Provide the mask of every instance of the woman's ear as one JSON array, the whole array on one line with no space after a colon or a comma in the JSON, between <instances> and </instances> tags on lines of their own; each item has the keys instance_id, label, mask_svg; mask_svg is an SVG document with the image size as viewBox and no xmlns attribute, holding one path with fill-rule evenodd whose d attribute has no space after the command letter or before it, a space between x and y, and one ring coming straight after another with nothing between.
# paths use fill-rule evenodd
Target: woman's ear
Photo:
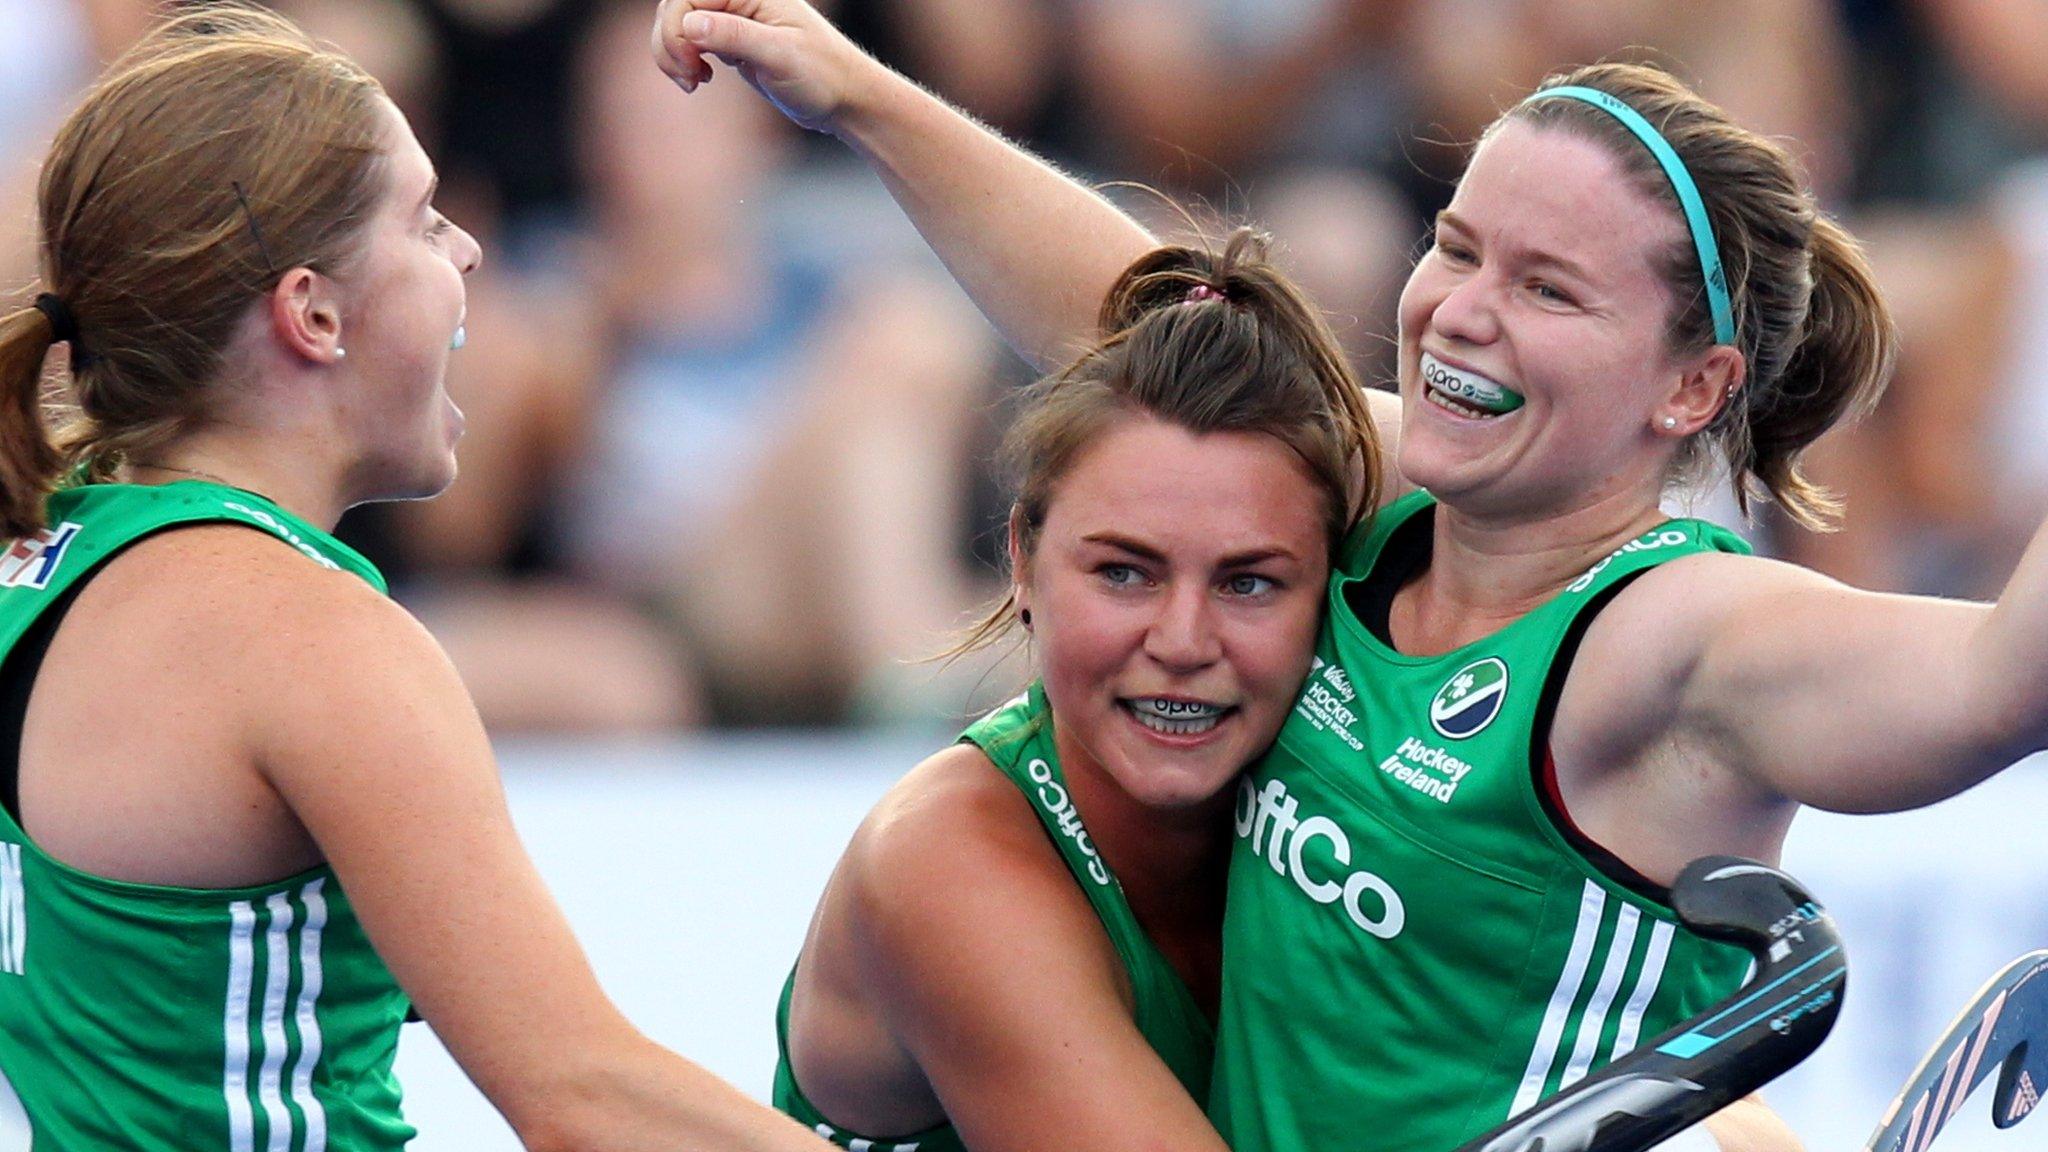
<instances>
[{"instance_id":1,"label":"woman's ear","mask_svg":"<svg viewBox=\"0 0 2048 1152\"><path fill-rule=\"evenodd\" d=\"M1747 362L1740 350L1728 345L1716 345L1696 360L1681 375L1677 385L1653 413L1652 423L1654 431L1680 438L1688 437L1713 423L1726 406L1732 403L1745 382Z\"/></svg>"},{"instance_id":2,"label":"woman's ear","mask_svg":"<svg viewBox=\"0 0 2048 1152\"><path fill-rule=\"evenodd\" d=\"M340 300L336 285L331 280L308 268L300 267L287 271L268 297L270 328L279 344L293 354L313 363L331 365L338 363L347 356L343 346Z\"/></svg>"}]
</instances>

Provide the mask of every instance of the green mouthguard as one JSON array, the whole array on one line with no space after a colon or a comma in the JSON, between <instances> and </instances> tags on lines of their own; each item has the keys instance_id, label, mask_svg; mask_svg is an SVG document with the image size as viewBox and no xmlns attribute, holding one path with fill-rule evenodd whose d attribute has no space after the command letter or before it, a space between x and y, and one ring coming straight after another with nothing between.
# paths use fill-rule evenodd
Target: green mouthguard
<instances>
[{"instance_id":1,"label":"green mouthguard","mask_svg":"<svg viewBox=\"0 0 2048 1152\"><path fill-rule=\"evenodd\" d=\"M1491 413L1510 413L1524 405L1525 399L1521 394L1492 383L1461 382L1461 387L1441 389L1461 400Z\"/></svg>"},{"instance_id":2,"label":"green mouthguard","mask_svg":"<svg viewBox=\"0 0 2048 1152\"><path fill-rule=\"evenodd\" d=\"M1526 402L1522 395L1491 381L1470 378L1437 362L1432 357L1426 359L1422 369L1424 381L1433 388L1464 403L1493 414L1504 414L1520 408Z\"/></svg>"}]
</instances>

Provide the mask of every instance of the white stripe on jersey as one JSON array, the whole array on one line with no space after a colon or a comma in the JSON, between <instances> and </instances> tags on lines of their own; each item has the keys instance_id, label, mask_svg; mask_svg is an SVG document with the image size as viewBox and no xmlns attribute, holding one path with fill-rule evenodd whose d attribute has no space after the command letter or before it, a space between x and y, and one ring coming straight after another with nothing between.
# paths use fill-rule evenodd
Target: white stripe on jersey
<instances>
[{"instance_id":1,"label":"white stripe on jersey","mask_svg":"<svg viewBox=\"0 0 2048 1152\"><path fill-rule=\"evenodd\" d=\"M249 1008L253 978L253 937L255 918L251 903L238 900L230 905L229 969L224 1012L224 1060L223 1091L229 1123L230 1152L253 1152L253 1117L247 1090L250 1053L249 1034Z\"/></svg>"},{"instance_id":2,"label":"white stripe on jersey","mask_svg":"<svg viewBox=\"0 0 2048 1152\"><path fill-rule=\"evenodd\" d=\"M327 1131L324 1110L312 1091L312 1077L322 1054L322 1038L316 1012L323 985L321 951L322 935L327 918L327 908L323 893L324 878L311 881L301 889L300 896L306 908L306 919L300 930L299 951L302 982L295 1013L301 1048L291 1076L291 1095L304 1117L306 1136L302 1152L325 1152Z\"/></svg>"},{"instance_id":3,"label":"white stripe on jersey","mask_svg":"<svg viewBox=\"0 0 2048 1152\"><path fill-rule=\"evenodd\" d=\"M1594 993L1580 1021L1572 1056L1560 1080L1560 1091L1584 1078L1590 1071L1600 1036L1627 968L1638 929L1640 913L1634 905L1621 903L1615 932Z\"/></svg>"},{"instance_id":4,"label":"white stripe on jersey","mask_svg":"<svg viewBox=\"0 0 2048 1152\"><path fill-rule=\"evenodd\" d=\"M1577 924L1566 962L1552 994L1519 1088L1508 1112L1510 1116L1521 1113L1538 1102L1559 1049L1570 1010L1587 971L1603 917L1607 895L1599 885L1588 879L1584 885Z\"/></svg>"},{"instance_id":5,"label":"white stripe on jersey","mask_svg":"<svg viewBox=\"0 0 2048 1152\"><path fill-rule=\"evenodd\" d=\"M0 843L0 972L18 975L25 975L25 947L27 931L25 890L21 862L21 846L13 843Z\"/></svg>"},{"instance_id":6,"label":"white stripe on jersey","mask_svg":"<svg viewBox=\"0 0 2048 1152\"><path fill-rule=\"evenodd\" d=\"M262 1020L263 1057L258 1083L258 1095L268 1120L268 1152L290 1152L294 1124L281 1094L281 1072L287 1049L284 1015L290 972L290 934L295 917L287 893L273 893L266 901L270 921L266 939L266 981Z\"/></svg>"},{"instance_id":7,"label":"white stripe on jersey","mask_svg":"<svg viewBox=\"0 0 2048 1152\"><path fill-rule=\"evenodd\" d=\"M1668 921L1656 920L1653 926L1636 986L1624 1008L1618 1027L1614 1048L1609 1057L1610 1062L1622 1058L1634 1049L1638 1041L1644 1016L1658 989L1667 964L1669 950L1676 930Z\"/></svg>"}]
</instances>

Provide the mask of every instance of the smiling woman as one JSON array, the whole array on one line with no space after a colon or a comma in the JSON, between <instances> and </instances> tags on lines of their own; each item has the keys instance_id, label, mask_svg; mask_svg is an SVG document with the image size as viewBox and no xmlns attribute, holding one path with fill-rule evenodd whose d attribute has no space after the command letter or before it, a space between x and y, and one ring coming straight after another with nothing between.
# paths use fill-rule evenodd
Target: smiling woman
<instances>
[{"instance_id":1,"label":"smiling woman","mask_svg":"<svg viewBox=\"0 0 2048 1152\"><path fill-rule=\"evenodd\" d=\"M1332 551L1359 506L1373 498L1376 451L1362 395L1322 320L1266 261L1262 237L1240 230L1220 253L1165 247L1140 258L1120 278L1101 311L1101 336L1080 358L1036 386L1005 443L1016 499L1009 522L1013 590L972 635L969 646L1028 631L1041 682L911 772L871 813L828 884L782 1003L776 1104L844 1145L926 1151L1128 1147L1140 1136L1174 1148L1223 1150L1200 1110L1209 1074L1233 781L1279 730L1306 674Z\"/></svg>"},{"instance_id":2,"label":"smiling woman","mask_svg":"<svg viewBox=\"0 0 2048 1152\"><path fill-rule=\"evenodd\" d=\"M1869 594L1753 555L1730 532L1660 512L1664 492L1722 460L1744 491L1815 523L1832 507L1797 467L1807 446L1882 391L1896 345L1888 313L1851 238L1821 211L1787 152L1656 69L1607 64L1556 77L1488 129L1401 302L1398 475L1391 502L1339 549L1310 681L1273 748L1240 785L1212 1115L1236 1151L1327 1149L1369 1137L1390 1147L1452 1147L1580 1078L1734 985L1745 959L1681 928L1663 890L1692 858L1723 853L1772 860L1801 805L1879 812L1928 803L1971 786L2048 739L2048 532L2038 539L1996 607ZM1152 240L1109 203L876 65L795 0L663 0L653 33L656 62L687 90L730 63L796 121L840 135L873 166L983 310L1025 355L1049 362L1089 327L1090 301ZM1747 1149L1787 1147L1783 1127L1753 1108L1700 1137Z\"/></svg>"},{"instance_id":3,"label":"smiling woman","mask_svg":"<svg viewBox=\"0 0 2048 1152\"><path fill-rule=\"evenodd\" d=\"M1676 444L1672 458L1651 465L1661 486L1685 486L1726 467L1744 506L1766 498L1809 527L1824 525L1837 505L1799 472L1799 455L1823 430L1874 405L1889 375L1893 341L1884 307L1855 241L1816 208L1785 148L1728 122L1667 74L1644 68L1600 66L1553 78L1489 129L1402 296L1403 379L1422 386L1404 397L1463 419L1485 421L1535 397L1538 410L1496 429L1498 450L1518 454L1539 435L1547 448L1534 454L1564 471L1546 477L1533 459L1517 473L1596 503L1643 483L1642 465L1623 460L1641 429L1627 426L1644 403L1658 403L1648 428L1650 444ZM1443 496L1465 481L1445 468L1479 466L1479 458L1458 447L1439 457L1430 431L1452 426L1410 409L1416 435L1404 447L1400 470L1407 481ZM1680 370L1690 374L1668 397L1649 394ZM1495 499L1522 499L1513 486L1503 486ZM1612 402L1633 389L1636 404Z\"/></svg>"}]
</instances>

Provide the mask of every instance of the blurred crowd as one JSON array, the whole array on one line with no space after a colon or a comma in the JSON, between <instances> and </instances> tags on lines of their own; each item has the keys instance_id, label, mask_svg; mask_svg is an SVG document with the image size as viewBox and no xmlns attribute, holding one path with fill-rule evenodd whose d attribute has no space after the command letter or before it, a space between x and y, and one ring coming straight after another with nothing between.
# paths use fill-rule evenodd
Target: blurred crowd
<instances>
[{"instance_id":1,"label":"blurred crowd","mask_svg":"<svg viewBox=\"0 0 2048 1152\"><path fill-rule=\"evenodd\" d=\"M468 347L455 359L448 387L469 418L459 482L438 501L354 511L341 533L372 556L451 652L492 726L501 731L659 732L697 726L949 723L1015 689L1023 672L1017 655L934 660L999 582L1003 499L987 462L1023 367L1011 360L859 164L831 141L794 130L734 77L685 97L654 70L646 46L653 0L279 0L276 6L364 61L408 114L443 172L442 208L484 242L487 263L471 282ZM1904 362L1878 415L1823 442L1813 470L1848 498L1844 530L1822 537L1769 521L1750 526L1761 546L1868 587L1989 596L2048 510L2048 9L2031 0L846 0L819 3L872 52L1090 180L1132 182L1129 206L1175 228L1156 191L1208 217L1262 222L1375 380L1388 376L1393 303L1412 256L1480 127L1548 73L1602 57L1656 60L1752 125L1789 138L1829 203L1866 240L1904 330ZM50 133L84 83L149 21L154 0L0 0L0 288L32 292L34 172Z\"/></svg>"}]
</instances>

